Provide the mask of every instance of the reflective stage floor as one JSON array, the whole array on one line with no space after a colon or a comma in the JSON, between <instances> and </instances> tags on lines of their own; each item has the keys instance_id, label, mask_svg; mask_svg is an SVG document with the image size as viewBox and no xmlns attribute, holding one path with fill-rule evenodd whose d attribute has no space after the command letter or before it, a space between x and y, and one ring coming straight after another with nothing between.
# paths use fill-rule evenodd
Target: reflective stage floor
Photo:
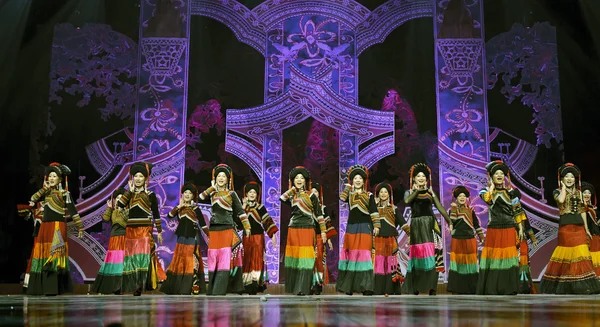
<instances>
[{"instance_id":1,"label":"reflective stage floor","mask_svg":"<svg viewBox=\"0 0 600 327\"><path fill-rule=\"evenodd\" d=\"M219 327L234 326L387 326L570 326L600 326L600 296L562 296L540 295L499 296L453 296L449 295L427 296L357 296L333 295L300 297L294 296L245 296L233 295L225 297L146 295L135 297L128 295L92 296L75 295L51 297L0 296L0 325L5 326L211 326Z\"/></svg>"}]
</instances>

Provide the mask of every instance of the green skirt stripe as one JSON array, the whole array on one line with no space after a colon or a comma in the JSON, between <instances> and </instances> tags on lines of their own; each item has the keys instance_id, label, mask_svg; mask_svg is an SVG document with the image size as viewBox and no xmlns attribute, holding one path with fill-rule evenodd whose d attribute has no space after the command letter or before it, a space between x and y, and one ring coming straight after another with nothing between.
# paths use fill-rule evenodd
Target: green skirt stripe
<instances>
[{"instance_id":1,"label":"green skirt stripe","mask_svg":"<svg viewBox=\"0 0 600 327\"><path fill-rule=\"evenodd\" d=\"M373 268L373 264L371 261L359 262L344 260L339 260L338 270L342 270L350 272L356 272L373 271L374 267Z\"/></svg>"},{"instance_id":2,"label":"green skirt stripe","mask_svg":"<svg viewBox=\"0 0 600 327\"><path fill-rule=\"evenodd\" d=\"M480 263L481 269L492 270L505 270L510 269L514 267L519 267L519 257L514 258L502 259L497 259L481 258Z\"/></svg>"},{"instance_id":3,"label":"green skirt stripe","mask_svg":"<svg viewBox=\"0 0 600 327\"><path fill-rule=\"evenodd\" d=\"M479 267L477 263L467 264L457 264L456 262L450 261L450 271L454 271L460 274L469 274L478 273L478 267Z\"/></svg>"},{"instance_id":4,"label":"green skirt stripe","mask_svg":"<svg viewBox=\"0 0 600 327\"><path fill-rule=\"evenodd\" d=\"M287 256L286 255L284 266L285 264L285 268L291 269L308 270L312 270L314 266L315 262L315 258L295 258Z\"/></svg>"},{"instance_id":5,"label":"green skirt stripe","mask_svg":"<svg viewBox=\"0 0 600 327\"><path fill-rule=\"evenodd\" d=\"M418 270L426 271L430 270L435 269L436 265L436 261L435 257L431 256L433 257L421 258L411 258L408 263L407 271Z\"/></svg>"}]
</instances>

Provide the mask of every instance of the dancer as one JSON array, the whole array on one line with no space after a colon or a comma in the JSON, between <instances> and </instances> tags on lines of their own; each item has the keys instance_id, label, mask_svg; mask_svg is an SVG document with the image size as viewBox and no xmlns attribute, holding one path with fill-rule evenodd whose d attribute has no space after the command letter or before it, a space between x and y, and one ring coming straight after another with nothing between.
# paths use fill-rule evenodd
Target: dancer
<instances>
[{"instance_id":1,"label":"dancer","mask_svg":"<svg viewBox=\"0 0 600 327\"><path fill-rule=\"evenodd\" d=\"M410 239L409 258L406 277L402 289L403 293L419 295L418 294L426 291L431 295L437 295L438 272L444 271L441 243L441 230L432 208L433 204L445 219L452 232L452 225L449 217L430 185L431 171L425 163L417 163L410 168L410 190L406 191L404 197L405 203L411 206Z\"/></svg>"},{"instance_id":2,"label":"dancer","mask_svg":"<svg viewBox=\"0 0 600 327\"><path fill-rule=\"evenodd\" d=\"M558 205L560 215L558 237L558 245L554 251L544 274L540 285L541 293L564 294L596 294L600 292L600 282L595 273L591 255L587 243L587 237L593 239L588 227L582 193L578 188L581 172L573 163L566 163L560 167L558 171L560 188L552 192Z\"/></svg>"},{"instance_id":3,"label":"dancer","mask_svg":"<svg viewBox=\"0 0 600 327\"><path fill-rule=\"evenodd\" d=\"M323 285L328 284L329 280L327 262L327 253L325 245L321 237L316 237L315 280L312 291L312 294L319 295L322 293ZM337 231L333 226L331 222L331 217L326 212L326 207L323 203L323 193L322 186L317 182L312 182L312 192L316 195L320 202L326 226L326 231L327 243L330 251L333 250L331 239L337 235ZM314 225L315 235L320 235L320 226L316 220Z\"/></svg>"},{"instance_id":4,"label":"dancer","mask_svg":"<svg viewBox=\"0 0 600 327\"><path fill-rule=\"evenodd\" d=\"M509 168L500 159L487 164L486 168L489 178L488 187L479 192L481 198L489 207L487 234L480 261L480 269L476 293L483 295L516 295L519 291L519 253L516 245L526 238L524 221L527 219L521 206L517 192L511 188Z\"/></svg>"},{"instance_id":5,"label":"dancer","mask_svg":"<svg viewBox=\"0 0 600 327\"><path fill-rule=\"evenodd\" d=\"M212 209L212 215L210 221L210 237L208 247L208 261L209 283L207 290L207 295L224 295L228 292L242 294L244 289L242 278L242 250L240 246L242 242L236 230L234 217L239 218L243 225L246 237L250 235L251 227L238 195L233 190L233 175L232 170L227 164L219 164L212 170L212 186L200 194L201 201L210 198Z\"/></svg>"},{"instance_id":6,"label":"dancer","mask_svg":"<svg viewBox=\"0 0 600 327\"><path fill-rule=\"evenodd\" d=\"M447 291L451 293L462 294L475 294L478 280L478 274L477 243L475 239L475 232L481 244L484 240L484 235L479 220L469 202L470 192L464 185L459 185L453 188L452 192L455 202L453 202L449 211L449 215L452 222L452 233L450 259L450 266L448 278Z\"/></svg>"},{"instance_id":7,"label":"dancer","mask_svg":"<svg viewBox=\"0 0 600 327\"><path fill-rule=\"evenodd\" d=\"M379 295L390 294L401 294L401 285L404 280L399 264L398 231L399 226L407 235L410 235L410 227L402 215L401 210L394 206L392 186L388 183L381 183L376 186L375 193L377 206L381 224L381 228L379 233L375 238L375 255L374 272L375 276L374 283L374 294Z\"/></svg>"},{"instance_id":8,"label":"dancer","mask_svg":"<svg viewBox=\"0 0 600 327\"><path fill-rule=\"evenodd\" d=\"M312 191L310 175L309 171L300 165L291 170L289 177L289 189L280 196L280 201L292 207L292 214L289 225L285 255L285 292L298 295L305 295L310 294L313 282L315 263L315 237L320 237L315 235L313 216L317 219L320 229L322 241L326 243L326 227L318 198Z\"/></svg>"},{"instance_id":9,"label":"dancer","mask_svg":"<svg viewBox=\"0 0 600 327\"><path fill-rule=\"evenodd\" d=\"M338 273L338 278L335 290L351 295L355 292L361 292L365 295L372 295L374 288L374 273L373 269L374 253L374 236L378 236L381 225L379 215L373 194L368 191L368 169L362 165L356 165L349 168L348 173L348 180L350 184L346 184L340 195L340 200L348 203L350 211L348 218L346 232L344 236L343 248L340 254Z\"/></svg>"},{"instance_id":10,"label":"dancer","mask_svg":"<svg viewBox=\"0 0 600 327\"><path fill-rule=\"evenodd\" d=\"M598 278L600 278L600 228L598 224L597 207L597 203L595 189L592 184L583 181L581 187L583 199L585 206L585 210L587 218L587 224L592 238L589 246L595 273Z\"/></svg>"},{"instance_id":11,"label":"dancer","mask_svg":"<svg viewBox=\"0 0 600 327\"><path fill-rule=\"evenodd\" d=\"M103 220L111 223L111 232L105 260L100 269L92 287L93 293L106 294L121 294L123 270L124 266L125 242L126 229L128 217L126 210L117 207L117 202L125 191L123 188L117 188L112 194L111 198L107 202L107 208L103 216Z\"/></svg>"},{"instance_id":12,"label":"dancer","mask_svg":"<svg viewBox=\"0 0 600 327\"><path fill-rule=\"evenodd\" d=\"M265 263L265 233L270 237L273 249L277 247L275 236L279 229L275 224L260 200L261 191L259 185L255 182L250 182L244 186L243 206L250 224L251 234L243 236L243 246L244 250L243 265L243 280L245 292L253 295L266 290L269 281L268 274Z\"/></svg>"},{"instance_id":13,"label":"dancer","mask_svg":"<svg viewBox=\"0 0 600 327\"><path fill-rule=\"evenodd\" d=\"M43 201L43 218L34 247L27 295L56 295L72 291L72 284L68 252L67 233L67 217L71 217L78 232L78 237L83 238L83 224L68 191L68 176L71 172L68 166L53 162L47 169L43 187L32 196L29 204L32 209L38 202ZM64 189L62 184L64 181Z\"/></svg>"},{"instance_id":14,"label":"dancer","mask_svg":"<svg viewBox=\"0 0 600 327\"><path fill-rule=\"evenodd\" d=\"M143 162L135 162L130 167L130 174L131 178L128 183L129 189L125 191L117 201L117 206L128 211L128 218L126 230L125 253L124 262L122 292L133 292L133 296L140 296L143 290L156 290L159 280L158 263L154 256L155 250L155 245L152 232L155 225L157 232L158 243L162 244L162 227L156 194L148 189L149 179L152 169L152 164Z\"/></svg>"},{"instance_id":15,"label":"dancer","mask_svg":"<svg viewBox=\"0 0 600 327\"><path fill-rule=\"evenodd\" d=\"M177 242L173 257L166 274L168 276L161 286L161 291L166 294L195 295L206 292L204 269L200 248L200 228L207 236L209 233L202 212L195 202L198 200L198 191L195 185L191 183L186 183L182 186L179 204L168 213L168 218L173 219L177 218L179 222L175 234L177 237Z\"/></svg>"}]
</instances>

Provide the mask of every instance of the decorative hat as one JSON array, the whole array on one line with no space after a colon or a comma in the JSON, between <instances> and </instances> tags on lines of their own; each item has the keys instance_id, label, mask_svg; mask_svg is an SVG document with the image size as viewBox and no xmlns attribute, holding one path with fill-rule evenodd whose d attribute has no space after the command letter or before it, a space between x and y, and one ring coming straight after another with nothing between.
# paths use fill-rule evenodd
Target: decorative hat
<instances>
[{"instance_id":1,"label":"decorative hat","mask_svg":"<svg viewBox=\"0 0 600 327\"><path fill-rule=\"evenodd\" d=\"M289 187L290 189L293 185L293 181L298 174L301 174L305 179L305 189L309 190L313 189L312 188L310 180L310 172L303 166L296 166L290 171L289 176Z\"/></svg>"},{"instance_id":2,"label":"decorative hat","mask_svg":"<svg viewBox=\"0 0 600 327\"><path fill-rule=\"evenodd\" d=\"M410 188L414 187L413 186L413 181L415 176L416 177L419 173L423 173L427 179L428 180L430 180L431 174L431 169L424 163L417 163L412 166L409 172L410 178Z\"/></svg>"},{"instance_id":3,"label":"decorative hat","mask_svg":"<svg viewBox=\"0 0 600 327\"><path fill-rule=\"evenodd\" d=\"M52 162L46 169L46 173L44 179L45 180L47 180L48 175L53 172L57 174L57 176L63 178L63 179L65 183L65 189L68 190L68 177L71 173L71 171L69 167L65 165L56 162Z\"/></svg>"},{"instance_id":4,"label":"decorative hat","mask_svg":"<svg viewBox=\"0 0 600 327\"><path fill-rule=\"evenodd\" d=\"M564 163L558 170L558 185L560 185L561 179L567 175L568 173L572 173L575 178L578 179L579 188L581 188L581 172L579 168L575 165L572 163Z\"/></svg>"},{"instance_id":5,"label":"decorative hat","mask_svg":"<svg viewBox=\"0 0 600 327\"><path fill-rule=\"evenodd\" d=\"M456 185L452 190L453 197L456 198L462 193L464 193L468 199L470 196L470 192L465 186L461 185Z\"/></svg>"},{"instance_id":6,"label":"decorative hat","mask_svg":"<svg viewBox=\"0 0 600 327\"><path fill-rule=\"evenodd\" d=\"M233 173L231 167L225 164L220 164L213 168L212 175L212 179L216 184L216 177L217 177L219 173L224 172L228 179L228 189L233 189Z\"/></svg>"},{"instance_id":7,"label":"decorative hat","mask_svg":"<svg viewBox=\"0 0 600 327\"><path fill-rule=\"evenodd\" d=\"M198 195L199 193L197 188L194 184L190 182L187 182L182 186L181 191L182 195L184 192L189 190L192 193L194 202L195 201L197 201Z\"/></svg>"},{"instance_id":8,"label":"decorative hat","mask_svg":"<svg viewBox=\"0 0 600 327\"><path fill-rule=\"evenodd\" d=\"M359 174L363 179L364 183L363 184L363 189L364 191L368 190L368 186L369 174L368 169L366 166L362 165L355 165L348 168L348 183L352 185L354 177Z\"/></svg>"},{"instance_id":9,"label":"decorative hat","mask_svg":"<svg viewBox=\"0 0 600 327\"><path fill-rule=\"evenodd\" d=\"M375 190L375 195L378 199L379 197L379 192L383 189L385 188L388 191L389 195L389 202L392 206L394 204L393 199L393 192L392 188L390 184L386 182L382 182L382 183L377 184Z\"/></svg>"},{"instance_id":10,"label":"decorative hat","mask_svg":"<svg viewBox=\"0 0 600 327\"><path fill-rule=\"evenodd\" d=\"M593 206L596 206L597 204L597 200L594 186L590 183L586 182L581 182L581 191L583 192L587 190L589 190L590 191L593 198Z\"/></svg>"},{"instance_id":11,"label":"decorative hat","mask_svg":"<svg viewBox=\"0 0 600 327\"><path fill-rule=\"evenodd\" d=\"M322 206L323 204L323 190L321 184L317 182L312 182L312 188L317 189L317 190L319 193L319 200Z\"/></svg>"},{"instance_id":12,"label":"decorative hat","mask_svg":"<svg viewBox=\"0 0 600 327\"><path fill-rule=\"evenodd\" d=\"M147 180L151 174L153 165L151 163L143 162L134 162L130 167L130 175L134 177L137 173L141 173Z\"/></svg>"},{"instance_id":13,"label":"decorative hat","mask_svg":"<svg viewBox=\"0 0 600 327\"><path fill-rule=\"evenodd\" d=\"M495 174L496 171L501 170L507 178L508 180L508 185L510 186L511 184L510 171L508 166L501 160L496 160L491 162L486 165L486 169L488 173L488 177L490 177Z\"/></svg>"},{"instance_id":14,"label":"decorative hat","mask_svg":"<svg viewBox=\"0 0 600 327\"><path fill-rule=\"evenodd\" d=\"M245 197L250 190L255 190L256 194L257 192L257 196L256 200L259 204L261 199L260 187L258 183L254 181L251 181L244 185L243 192L243 193Z\"/></svg>"}]
</instances>

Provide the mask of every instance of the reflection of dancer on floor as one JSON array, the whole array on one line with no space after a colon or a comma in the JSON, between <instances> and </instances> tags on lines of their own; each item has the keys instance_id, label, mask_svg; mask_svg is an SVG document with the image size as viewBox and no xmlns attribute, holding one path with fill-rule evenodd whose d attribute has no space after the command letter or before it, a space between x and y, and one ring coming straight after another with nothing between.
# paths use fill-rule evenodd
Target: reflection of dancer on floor
<instances>
[{"instance_id":1,"label":"reflection of dancer on floor","mask_svg":"<svg viewBox=\"0 0 600 327\"><path fill-rule=\"evenodd\" d=\"M159 278L163 280L159 275L160 266L157 261L155 253L155 245L152 233L155 225L158 235L158 241L162 245L162 227L156 194L148 189L149 178L151 174L152 164L143 162L135 162L130 168L131 178L128 183L129 188L117 201L118 207L128 210L128 218L126 234L122 292L133 292L134 296L140 296L143 290L153 290L157 288Z\"/></svg>"},{"instance_id":2,"label":"reflection of dancer on floor","mask_svg":"<svg viewBox=\"0 0 600 327\"><path fill-rule=\"evenodd\" d=\"M429 295L436 295L438 274L444 271L442 239L440 227L432 209L433 204L448 223L451 232L452 228L450 219L430 185L431 171L425 163L419 163L412 166L410 172L410 190L406 191L404 198L406 204L411 206L410 239L410 251L406 277L402 289L402 293L413 294L417 295L421 292L429 292Z\"/></svg>"},{"instance_id":3,"label":"reflection of dancer on floor","mask_svg":"<svg viewBox=\"0 0 600 327\"><path fill-rule=\"evenodd\" d=\"M540 285L541 293L564 294L596 294L600 292L600 282L595 273L591 255L588 245L588 238L593 239L588 226L582 194L577 182L580 178L580 171L574 164L568 163L560 167L558 173L561 187L553 192L554 198L557 202L560 214L558 237L558 245L554 251L545 272Z\"/></svg>"},{"instance_id":4,"label":"reflection of dancer on floor","mask_svg":"<svg viewBox=\"0 0 600 327\"><path fill-rule=\"evenodd\" d=\"M326 259L327 257L327 253L325 245L321 237L316 237L315 279L316 280L313 286L312 294L318 295L322 294L323 286L329 283L329 279ZM312 191L317 197L322 206L321 206L326 227L327 246L329 246L329 250L332 251L333 247L331 239L337 235L337 231L333 226L331 222L331 217L326 212L326 207L323 203L323 193L322 186L316 182L312 182ZM315 235L320 235L320 224L316 220L314 224Z\"/></svg>"},{"instance_id":5,"label":"reflection of dancer on floor","mask_svg":"<svg viewBox=\"0 0 600 327\"><path fill-rule=\"evenodd\" d=\"M470 204L470 192L464 185L459 185L453 188L452 192L454 199L449 210L449 214L452 224L452 234L450 256L450 264L447 288L448 292L459 294L475 294L478 280L478 258L477 243L475 237L475 232L481 244L484 240L484 235L479 220Z\"/></svg>"},{"instance_id":6,"label":"reflection of dancer on floor","mask_svg":"<svg viewBox=\"0 0 600 327\"><path fill-rule=\"evenodd\" d=\"M349 168L348 175L348 181L353 185L347 184L340 195L340 200L349 204L349 215L338 267L338 278L335 290L351 295L355 292L361 292L365 295L372 295L374 288L374 276L373 265L374 255L373 246L374 236L378 235L380 228L379 214L373 193L368 192L368 171L366 167L361 165L356 165Z\"/></svg>"},{"instance_id":7,"label":"reflection of dancer on floor","mask_svg":"<svg viewBox=\"0 0 600 327\"><path fill-rule=\"evenodd\" d=\"M54 162L47 168L44 186L32 196L29 204L32 209L37 203L43 201L43 218L34 247L27 295L55 295L73 291L73 287L70 272L67 238L67 218L71 216L78 231L78 237L83 238L83 224L68 191L68 176L71 172L68 167ZM62 184L64 181L64 189Z\"/></svg>"},{"instance_id":8,"label":"reflection of dancer on floor","mask_svg":"<svg viewBox=\"0 0 600 327\"><path fill-rule=\"evenodd\" d=\"M244 235L243 240L244 255L243 260L243 275L242 277L246 293L253 295L259 292L264 292L269 282L265 259L265 233L270 237L272 248L277 248L277 243L275 237L275 233L279 230L264 206L260 201L261 190L259 185L255 182L250 182L244 186L243 206L248 218L251 229L250 235Z\"/></svg>"},{"instance_id":9,"label":"reflection of dancer on floor","mask_svg":"<svg viewBox=\"0 0 600 327\"><path fill-rule=\"evenodd\" d=\"M408 235L410 235L410 227L402 215L400 210L394 205L392 188L390 184L385 182L377 185L375 189L376 201L381 224L381 228L379 233L375 238L374 242L375 254L374 272L375 276L374 283L374 294L379 295L390 294L401 294L401 288L404 278L399 265L398 228L400 228Z\"/></svg>"},{"instance_id":10,"label":"reflection of dancer on floor","mask_svg":"<svg viewBox=\"0 0 600 327\"><path fill-rule=\"evenodd\" d=\"M600 278L600 230L597 212L597 202L595 190L592 184L586 182L582 182L581 190L582 190L583 201L584 201L588 227L592 236L592 239L589 246L595 271L597 277Z\"/></svg>"},{"instance_id":11,"label":"reflection of dancer on floor","mask_svg":"<svg viewBox=\"0 0 600 327\"><path fill-rule=\"evenodd\" d=\"M195 185L191 183L186 183L182 186L179 204L170 211L168 215L169 219L178 219L178 226L175 232L177 239L176 247L173 256L173 258L167 270L167 279L163 283L160 290L167 294L171 294L188 295L192 294L197 295L206 291L204 268L200 248L199 238L200 228L206 235L210 235L202 213L196 202L198 199L198 191Z\"/></svg>"},{"instance_id":12,"label":"reflection of dancer on floor","mask_svg":"<svg viewBox=\"0 0 600 327\"><path fill-rule=\"evenodd\" d=\"M309 171L300 165L291 170L289 177L289 189L280 196L280 200L284 203L291 206L292 210L288 231L285 255L285 292L298 295L309 295L314 284L315 260L315 237L321 237L323 242L326 242L326 226L322 213L321 205L317 197L312 191L310 175ZM315 236L314 221L314 216L317 220L320 227L320 236Z\"/></svg>"},{"instance_id":13,"label":"reflection of dancer on floor","mask_svg":"<svg viewBox=\"0 0 600 327\"><path fill-rule=\"evenodd\" d=\"M208 261L209 283L207 290L207 295L224 295L228 292L241 294L244 289L242 277L242 250L241 245L242 241L236 231L234 217L239 218L243 225L246 235L250 235L250 225L238 195L233 190L233 173L231 168L224 164L219 164L212 170L212 186L200 194L200 199L204 200L210 198L212 211L210 222L210 237L208 247Z\"/></svg>"},{"instance_id":14,"label":"reflection of dancer on floor","mask_svg":"<svg viewBox=\"0 0 600 327\"><path fill-rule=\"evenodd\" d=\"M122 188L117 188L112 194L111 198L107 202L107 208L102 217L103 221L111 223L111 232L107 251L104 262L101 266L92 288L93 293L106 294L120 294L121 292L124 261L126 228L127 225L128 215L125 209L117 207L117 202L121 197L125 190Z\"/></svg>"}]
</instances>

